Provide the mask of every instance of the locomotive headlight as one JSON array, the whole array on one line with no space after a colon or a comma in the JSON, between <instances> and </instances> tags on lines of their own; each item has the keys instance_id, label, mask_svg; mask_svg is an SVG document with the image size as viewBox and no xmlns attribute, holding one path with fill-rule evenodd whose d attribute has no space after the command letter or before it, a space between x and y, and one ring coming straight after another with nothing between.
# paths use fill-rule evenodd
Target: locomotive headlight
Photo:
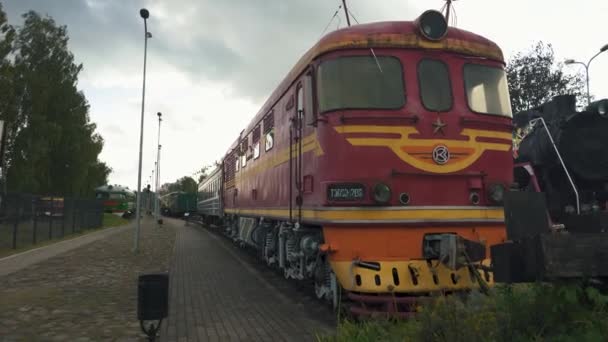
<instances>
[{"instance_id":1,"label":"locomotive headlight","mask_svg":"<svg viewBox=\"0 0 608 342\"><path fill-rule=\"evenodd\" d=\"M448 25L443 14L435 10L427 10L416 20L416 24L420 32L425 39L436 41L442 39L447 33Z\"/></svg>"},{"instance_id":2,"label":"locomotive headlight","mask_svg":"<svg viewBox=\"0 0 608 342\"><path fill-rule=\"evenodd\" d=\"M391 197L391 190L389 186L383 183L378 183L374 186L373 191L373 196L375 201L379 203L387 203L390 201Z\"/></svg>"},{"instance_id":3,"label":"locomotive headlight","mask_svg":"<svg viewBox=\"0 0 608 342\"><path fill-rule=\"evenodd\" d=\"M488 197L492 203L497 204L502 204L504 197L505 191L505 187L501 184L493 184L489 186L488 191Z\"/></svg>"}]
</instances>

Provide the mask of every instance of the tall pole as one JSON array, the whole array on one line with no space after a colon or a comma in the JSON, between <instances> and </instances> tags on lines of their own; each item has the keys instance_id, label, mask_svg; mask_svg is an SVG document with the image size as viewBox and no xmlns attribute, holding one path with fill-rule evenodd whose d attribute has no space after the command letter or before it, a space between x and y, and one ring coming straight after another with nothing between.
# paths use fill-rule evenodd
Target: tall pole
<instances>
[{"instance_id":1,"label":"tall pole","mask_svg":"<svg viewBox=\"0 0 608 342\"><path fill-rule=\"evenodd\" d=\"M347 22L347 24L350 28L351 25L350 22L349 13L347 7L346 0L342 0L344 9Z\"/></svg>"},{"instance_id":2,"label":"tall pole","mask_svg":"<svg viewBox=\"0 0 608 342\"><path fill-rule=\"evenodd\" d=\"M136 204L136 226L134 240L134 246L133 250L135 254L139 252L139 239L141 227L141 184L142 162L143 136L144 132L144 118L145 96L146 72L147 50L147 41L151 36L147 30L147 20L149 16L149 11L143 7L140 11L140 15L144 20L144 36L145 40L144 47L144 59L143 74L142 97L141 113L140 132L139 154L138 169L137 197Z\"/></svg>"},{"instance_id":3,"label":"tall pole","mask_svg":"<svg viewBox=\"0 0 608 342\"><path fill-rule=\"evenodd\" d=\"M162 118L162 112L157 112L158 120L158 136L157 140L158 144L157 149L156 174L155 187L155 218L158 223L160 223L160 212L159 193L158 193L160 185L160 177L159 173L160 167L160 152L161 148L160 139L160 133Z\"/></svg>"},{"instance_id":4,"label":"tall pole","mask_svg":"<svg viewBox=\"0 0 608 342\"><path fill-rule=\"evenodd\" d=\"M580 64L584 66L585 67L586 77L587 99L587 104L588 106L591 102L590 91L590 85L589 68L591 64L592 61L598 56L604 52L608 51L608 44L606 44L594 55L593 55L587 63L580 62L573 59L569 59L565 61L565 64L570 64L568 65L576 64Z\"/></svg>"}]
</instances>

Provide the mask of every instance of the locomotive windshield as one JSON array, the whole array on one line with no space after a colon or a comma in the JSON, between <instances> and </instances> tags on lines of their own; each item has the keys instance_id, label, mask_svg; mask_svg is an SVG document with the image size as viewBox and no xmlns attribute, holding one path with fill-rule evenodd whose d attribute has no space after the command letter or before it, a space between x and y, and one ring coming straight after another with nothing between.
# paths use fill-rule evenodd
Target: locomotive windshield
<instances>
[{"instance_id":1,"label":"locomotive windshield","mask_svg":"<svg viewBox=\"0 0 608 342\"><path fill-rule=\"evenodd\" d=\"M443 61L425 59L420 62L418 66L418 76L422 103L427 110L432 111L448 111L452 106L452 95L448 67Z\"/></svg>"},{"instance_id":2,"label":"locomotive windshield","mask_svg":"<svg viewBox=\"0 0 608 342\"><path fill-rule=\"evenodd\" d=\"M500 68L473 64L466 64L464 68L464 79L468 103L471 110L478 113L512 116L506 74L504 70Z\"/></svg>"},{"instance_id":3,"label":"locomotive windshield","mask_svg":"<svg viewBox=\"0 0 608 342\"><path fill-rule=\"evenodd\" d=\"M318 69L318 81L317 88L320 112L324 112L339 109L400 109L405 103L405 96L402 66L398 58L385 56L349 56L323 62Z\"/></svg>"}]
</instances>

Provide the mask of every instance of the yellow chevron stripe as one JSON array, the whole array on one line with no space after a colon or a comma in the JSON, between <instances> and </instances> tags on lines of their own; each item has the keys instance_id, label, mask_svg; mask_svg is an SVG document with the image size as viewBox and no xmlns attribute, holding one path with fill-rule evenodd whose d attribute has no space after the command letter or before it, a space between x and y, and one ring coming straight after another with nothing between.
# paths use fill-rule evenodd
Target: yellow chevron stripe
<instances>
[{"instance_id":1,"label":"yellow chevron stripe","mask_svg":"<svg viewBox=\"0 0 608 342\"><path fill-rule=\"evenodd\" d=\"M429 221L436 220L440 221L451 220L504 220L504 213L502 208L474 208L468 209L434 208L414 209L392 210L382 210L370 208L359 208L355 210L328 210L306 209L302 209L302 218L317 221L365 221L369 220L388 221L400 220L423 221ZM266 216L289 218L289 209L238 209L225 209L226 213L239 215ZM297 209L293 209L293 216L297 215Z\"/></svg>"},{"instance_id":2,"label":"yellow chevron stripe","mask_svg":"<svg viewBox=\"0 0 608 342\"><path fill-rule=\"evenodd\" d=\"M511 141L512 138L511 133L472 129L463 129L461 135L469 138L465 140L431 139L418 139L410 138L410 135L419 134L418 130L414 127L408 126L374 126L353 125L349 126L338 126L334 127L337 132L342 134L355 133L377 133L398 134L401 138L347 138L347 141L354 146L364 146L387 147L391 149L397 156L405 162L417 168L428 172L439 173L448 173L463 170L479 159L484 152L488 150L503 151L508 151L512 148L512 143L500 143L478 142L476 138L495 138ZM473 150L473 153L457 161L448 164L440 165L421 161L403 150L404 147L427 147L432 150L433 146L444 145L449 149L456 148L464 148Z\"/></svg>"}]
</instances>

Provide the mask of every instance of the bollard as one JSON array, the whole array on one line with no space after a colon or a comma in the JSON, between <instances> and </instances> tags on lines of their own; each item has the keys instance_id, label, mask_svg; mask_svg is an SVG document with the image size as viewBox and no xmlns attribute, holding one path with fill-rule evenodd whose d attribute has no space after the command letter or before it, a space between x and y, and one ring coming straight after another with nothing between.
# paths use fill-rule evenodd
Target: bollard
<instances>
[{"instance_id":1,"label":"bollard","mask_svg":"<svg viewBox=\"0 0 608 342\"><path fill-rule=\"evenodd\" d=\"M138 309L137 314L141 329L148 337L148 341L154 341L162 323L162 320L168 316L168 305L169 275L165 273L149 274L140 275L138 281ZM143 321L159 321L156 325L152 323L146 328Z\"/></svg>"}]
</instances>

